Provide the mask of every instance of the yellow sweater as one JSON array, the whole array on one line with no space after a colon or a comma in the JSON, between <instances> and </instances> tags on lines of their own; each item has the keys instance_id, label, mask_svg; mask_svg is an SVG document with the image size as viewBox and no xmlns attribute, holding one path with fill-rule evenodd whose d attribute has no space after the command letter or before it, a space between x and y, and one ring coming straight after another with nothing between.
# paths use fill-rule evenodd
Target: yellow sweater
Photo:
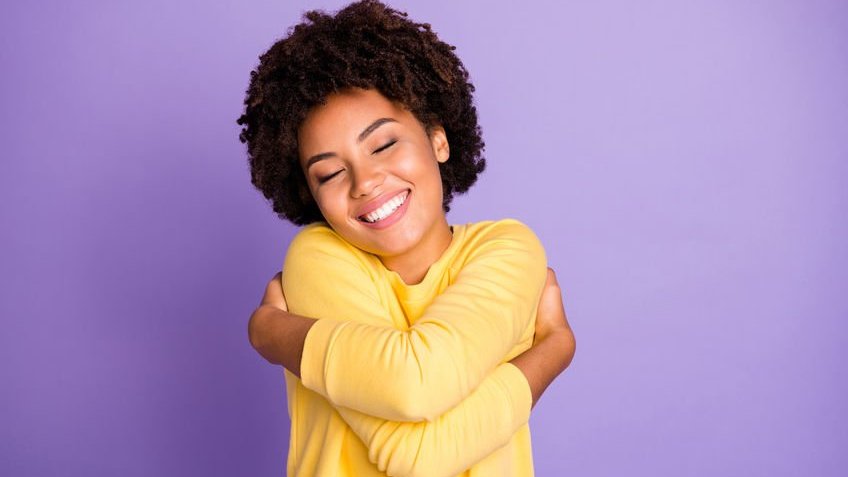
<instances>
[{"instance_id":1,"label":"yellow sweater","mask_svg":"<svg viewBox=\"0 0 848 477\"><path fill-rule=\"evenodd\" d=\"M398 274L385 268L377 257L351 246L323 222L304 227L290 243L283 270L283 287L290 312L319 319L305 338L300 379L286 371L286 379L291 430L287 469L290 477L446 476L481 477L534 475L528 422L532 397L525 377L509 360L531 346L536 311L546 276L545 252L533 231L514 219L453 226L453 241L419 284L406 285Z\"/></svg>"}]
</instances>

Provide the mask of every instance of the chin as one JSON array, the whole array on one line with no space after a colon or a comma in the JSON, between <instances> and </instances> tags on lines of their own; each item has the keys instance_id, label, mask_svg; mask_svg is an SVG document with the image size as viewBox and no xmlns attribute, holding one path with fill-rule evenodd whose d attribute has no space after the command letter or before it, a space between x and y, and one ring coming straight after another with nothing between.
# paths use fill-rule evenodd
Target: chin
<instances>
[{"instance_id":1,"label":"chin","mask_svg":"<svg viewBox=\"0 0 848 477\"><path fill-rule=\"evenodd\" d=\"M423 220L418 214L412 213L388 229L376 230L360 225L357 218L355 223L345 222L341 224L328 223L340 236L353 246L379 257L390 257L408 253L425 239L427 227L420 222L430 222L427 220Z\"/></svg>"}]
</instances>

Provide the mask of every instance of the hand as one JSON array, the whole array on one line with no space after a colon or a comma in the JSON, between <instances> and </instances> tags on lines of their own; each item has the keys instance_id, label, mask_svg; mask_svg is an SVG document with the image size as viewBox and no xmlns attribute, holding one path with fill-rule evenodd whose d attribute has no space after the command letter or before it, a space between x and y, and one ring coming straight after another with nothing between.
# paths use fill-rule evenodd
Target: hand
<instances>
[{"instance_id":1,"label":"hand","mask_svg":"<svg viewBox=\"0 0 848 477\"><path fill-rule=\"evenodd\" d=\"M248 332L250 343L258 353L270 363L282 365L288 370L299 377L303 347L307 333L316 320L289 313L282 287L281 273L277 273L270 281L267 286L260 305L252 314L248 324Z\"/></svg>"},{"instance_id":2,"label":"hand","mask_svg":"<svg viewBox=\"0 0 848 477\"><path fill-rule=\"evenodd\" d=\"M282 286L282 272L278 272L269 282L267 286L260 305L269 305L283 310L288 311L286 302Z\"/></svg>"},{"instance_id":3,"label":"hand","mask_svg":"<svg viewBox=\"0 0 848 477\"><path fill-rule=\"evenodd\" d=\"M534 345L546 337L557 331L570 330L563 304L561 290L558 284L555 273L549 266L547 272L547 277L540 300L536 318L535 326Z\"/></svg>"},{"instance_id":4,"label":"hand","mask_svg":"<svg viewBox=\"0 0 848 477\"><path fill-rule=\"evenodd\" d=\"M260 304L252 313L248 323L248 334L251 345L261 353L260 349L267 346L267 338L269 325L279 318L280 310L287 312L287 305L282 287L281 272L279 272L268 282Z\"/></svg>"},{"instance_id":5,"label":"hand","mask_svg":"<svg viewBox=\"0 0 848 477\"><path fill-rule=\"evenodd\" d=\"M547 277L540 300L536 316L534 341L533 346L515 358L510 362L522 371L527 379L531 392L534 406L547 387L564 369L568 367L574 355L576 343L564 310L561 291L553 270L548 268Z\"/></svg>"}]
</instances>

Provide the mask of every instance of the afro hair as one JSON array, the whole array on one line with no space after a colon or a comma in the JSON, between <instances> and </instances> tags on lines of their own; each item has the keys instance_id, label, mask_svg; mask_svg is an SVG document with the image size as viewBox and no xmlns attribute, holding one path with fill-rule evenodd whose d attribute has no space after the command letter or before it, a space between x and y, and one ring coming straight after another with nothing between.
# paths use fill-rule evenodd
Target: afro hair
<instances>
[{"instance_id":1,"label":"afro hair","mask_svg":"<svg viewBox=\"0 0 848 477\"><path fill-rule=\"evenodd\" d=\"M439 165L443 186L443 208L447 213L454 194L467 192L485 167L484 146L473 100L474 88L462 63L454 53L454 47L438 39L429 24L412 22L406 15L375 0L364 0L350 4L333 15L317 10L305 13L303 22L295 26L260 57L259 66L251 72L242 115L237 121L242 128L239 138L247 147L252 183L271 202L274 212L298 226L324 220L310 192L298 159L297 131L311 109L325 102L330 94L352 88L375 89L388 99L400 103L415 116L428 132L431 126L440 125L444 128L450 147L450 160Z\"/></svg>"}]
</instances>

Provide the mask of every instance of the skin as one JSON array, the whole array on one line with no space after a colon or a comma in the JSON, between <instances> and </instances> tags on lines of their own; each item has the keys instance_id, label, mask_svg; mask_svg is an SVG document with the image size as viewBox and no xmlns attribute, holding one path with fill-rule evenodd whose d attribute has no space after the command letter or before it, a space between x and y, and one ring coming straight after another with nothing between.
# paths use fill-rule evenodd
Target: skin
<instances>
[{"instance_id":1,"label":"skin","mask_svg":"<svg viewBox=\"0 0 848 477\"><path fill-rule=\"evenodd\" d=\"M523 373L529 384L534 407L552 381L568 367L576 351L576 342L564 309L561 291L553 270L549 268L537 313L533 346L510 361ZM248 331L251 344L257 352L271 364L282 365L291 372L299 376L304 341L309 329L316 320L287 312L280 272L269 281L259 307L254 311L249 322Z\"/></svg>"},{"instance_id":2,"label":"skin","mask_svg":"<svg viewBox=\"0 0 848 477\"><path fill-rule=\"evenodd\" d=\"M449 160L449 145L443 128L437 124L424 126L403 106L390 101L375 90L351 89L328 97L326 103L311 110L298 131L300 162L313 197L328 224L350 244L378 256L386 268L395 272L408 284L418 284L451 243L452 234L442 206L442 188L439 164ZM574 355L575 342L565 314L560 291L553 270L549 269L536 320L534 345L512 361L524 374L530 386L534 405L552 380L567 367ZM299 377L304 338L316 319L288 313L279 274L269 282L260 305L251 317L248 330L251 344L269 362L282 365ZM395 196L408 191L404 213L398 221L382 229L371 228L361 220L363 207Z\"/></svg>"},{"instance_id":3,"label":"skin","mask_svg":"<svg viewBox=\"0 0 848 477\"><path fill-rule=\"evenodd\" d=\"M330 97L326 103L312 110L299 129L298 140L301 166L305 173L310 190L328 224L352 245L378 256L387 268L399 274L407 284L420 283L431 263L438 259L451 242L452 235L442 207L442 185L438 164L449 160L449 146L443 127L435 125L426 130L412 113L373 90L353 89ZM363 223L357 216L362 207L372 201L391 197L404 190L409 190L407 211L401 221L385 229L376 230Z\"/></svg>"}]
</instances>

